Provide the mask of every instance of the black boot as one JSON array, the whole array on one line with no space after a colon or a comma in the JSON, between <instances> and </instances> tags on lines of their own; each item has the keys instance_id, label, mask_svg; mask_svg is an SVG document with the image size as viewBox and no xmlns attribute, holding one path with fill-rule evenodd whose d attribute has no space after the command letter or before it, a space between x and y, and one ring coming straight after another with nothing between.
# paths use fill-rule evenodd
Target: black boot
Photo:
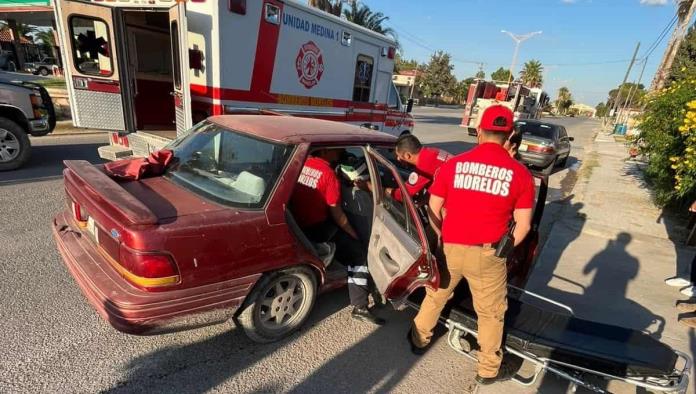
<instances>
[{"instance_id":1,"label":"black boot","mask_svg":"<svg viewBox=\"0 0 696 394\"><path fill-rule=\"evenodd\" d=\"M428 346L424 347L419 347L414 343L412 334L413 328L411 328L407 333L407 339L409 343L411 351L414 355L420 356L426 353L428 348Z\"/></svg>"},{"instance_id":2,"label":"black boot","mask_svg":"<svg viewBox=\"0 0 696 394\"><path fill-rule=\"evenodd\" d=\"M475 378L478 384L483 385L490 385L497 382L509 380L513 377L515 373L510 365L504 362L500 366L497 376L488 378L484 378L477 374Z\"/></svg>"},{"instance_id":3,"label":"black boot","mask_svg":"<svg viewBox=\"0 0 696 394\"><path fill-rule=\"evenodd\" d=\"M352 318L362 321L367 322L380 326L385 324L385 320L376 316L366 307L355 307L351 313Z\"/></svg>"}]
</instances>

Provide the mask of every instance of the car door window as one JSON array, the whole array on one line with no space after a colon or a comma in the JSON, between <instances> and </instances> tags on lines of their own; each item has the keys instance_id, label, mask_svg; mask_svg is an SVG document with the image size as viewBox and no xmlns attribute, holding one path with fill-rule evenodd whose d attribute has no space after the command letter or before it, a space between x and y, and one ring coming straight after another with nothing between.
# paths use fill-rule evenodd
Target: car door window
<instances>
[{"instance_id":1,"label":"car door window","mask_svg":"<svg viewBox=\"0 0 696 394\"><path fill-rule=\"evenodd\" d=\"M370 163L371 175L375 199L375 211L368 252L368 267L378 290L398 307L412 291L427 284L437 286L437 271L429 255L423 227L419 220L412 202L406 191L397 169L386 159L373 150L368 148ZM396 201L384 189L387 184L392 184L401 189L404 201Z\"/></svg>"}]
</instances>

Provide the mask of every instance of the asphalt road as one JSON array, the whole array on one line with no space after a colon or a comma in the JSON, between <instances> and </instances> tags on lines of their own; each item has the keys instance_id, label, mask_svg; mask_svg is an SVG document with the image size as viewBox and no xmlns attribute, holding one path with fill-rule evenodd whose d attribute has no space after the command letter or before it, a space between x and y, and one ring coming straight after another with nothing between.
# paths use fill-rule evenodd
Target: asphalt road
<instances>
[{"instance_id":1,"label":"asphalt road","mask_svg":"<svg viewBox=\"0 0 696 394\"><path fill-rule=\"evenodd\" d=\"M320 297L309 322L300 332L281 342L265 345L252 343L231 323L184 332L150 337L130 336L116 332L93 311L64 267L51 239L50 222L53 215L64 208L64 195L60 173L64 159L84 159L97 162L96 146L106 142L106 135L35 137L32 161L20 171L0 174L0 306L0 348L3 352L0 367L0 393L48 392L84 393L97 392L224 392L247 393L270 392L418 392L441 393L470 391L474 374L474 365L451 350L441 338L425 356L418 358L410 353L404 338L414 312L383 309L378 312L389 321L385 327L376 328L351 320L346 291L337 291ZM429 108L416 110L418 121L417 134L425 141L448 147L454 154L473 145L474 139L465 135L458 125L459 111ZM597 123L582 119L560 119L576 138L573 154L578 163L582 158L582 144L589 139ZM552 176L552 186L561 190L561 180L572 179L573 170L563 170Z\"/></svg>"}]
</instances>

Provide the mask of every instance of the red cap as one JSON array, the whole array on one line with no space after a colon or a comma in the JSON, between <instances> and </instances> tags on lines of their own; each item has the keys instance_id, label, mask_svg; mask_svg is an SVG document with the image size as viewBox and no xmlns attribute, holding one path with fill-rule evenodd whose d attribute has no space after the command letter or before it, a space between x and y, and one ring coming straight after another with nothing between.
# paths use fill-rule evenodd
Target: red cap
<instances>
[{"instance_id":1,"label":"red cap","mask_svg":"<svg viewBox=\"0 0 696 394\"><path fill-rule=\"evenodd\" d=\"M513 114L510 109L502 105L493 105L484 110L480 123L480 129L485 131L511 133L513 129Z\"/></svg>"}]
</instances>

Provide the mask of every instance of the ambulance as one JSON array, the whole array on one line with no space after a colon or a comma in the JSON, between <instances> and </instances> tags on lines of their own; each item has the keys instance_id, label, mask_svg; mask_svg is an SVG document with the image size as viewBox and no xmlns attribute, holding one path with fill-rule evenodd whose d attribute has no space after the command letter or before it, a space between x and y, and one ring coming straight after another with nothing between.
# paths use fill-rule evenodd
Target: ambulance
<instances>
[{"instance_id":1,"label":"ambulance","mask_svg":"<svg viewBox=\"0 0 696 394\"><path fill-rule=\"evenodd\" d=\"M75 127L110 130L110 145L99 148L100 157L110 160L133 156L144 156L184 134L196 123L211 115L260 113L272 116L299 116L346 122L397 135L412 132L415 122L410 114L412 102L404 106L392 81L396 44L392 39L296 1L286 0L91 0L55 0L55 9L73 118Z\"/></svg>"},{"instance_id":2,"label":"ambulance","mask_svg":"<svg viewBox=\"0 0 696 394\"><path fill-rule=\"evenodd\" d=\"M513 112L515 121L522 119L540 119L543 108L549 103L549 95L540 88L530 88L517 81L510 84L500 84L495 82L480 80L476 80L469 88L466 104L460 126L467 129L469 135L476 136L481 114L490 106L499 104L510 108Z\"/></svg>"}]
</instances>

